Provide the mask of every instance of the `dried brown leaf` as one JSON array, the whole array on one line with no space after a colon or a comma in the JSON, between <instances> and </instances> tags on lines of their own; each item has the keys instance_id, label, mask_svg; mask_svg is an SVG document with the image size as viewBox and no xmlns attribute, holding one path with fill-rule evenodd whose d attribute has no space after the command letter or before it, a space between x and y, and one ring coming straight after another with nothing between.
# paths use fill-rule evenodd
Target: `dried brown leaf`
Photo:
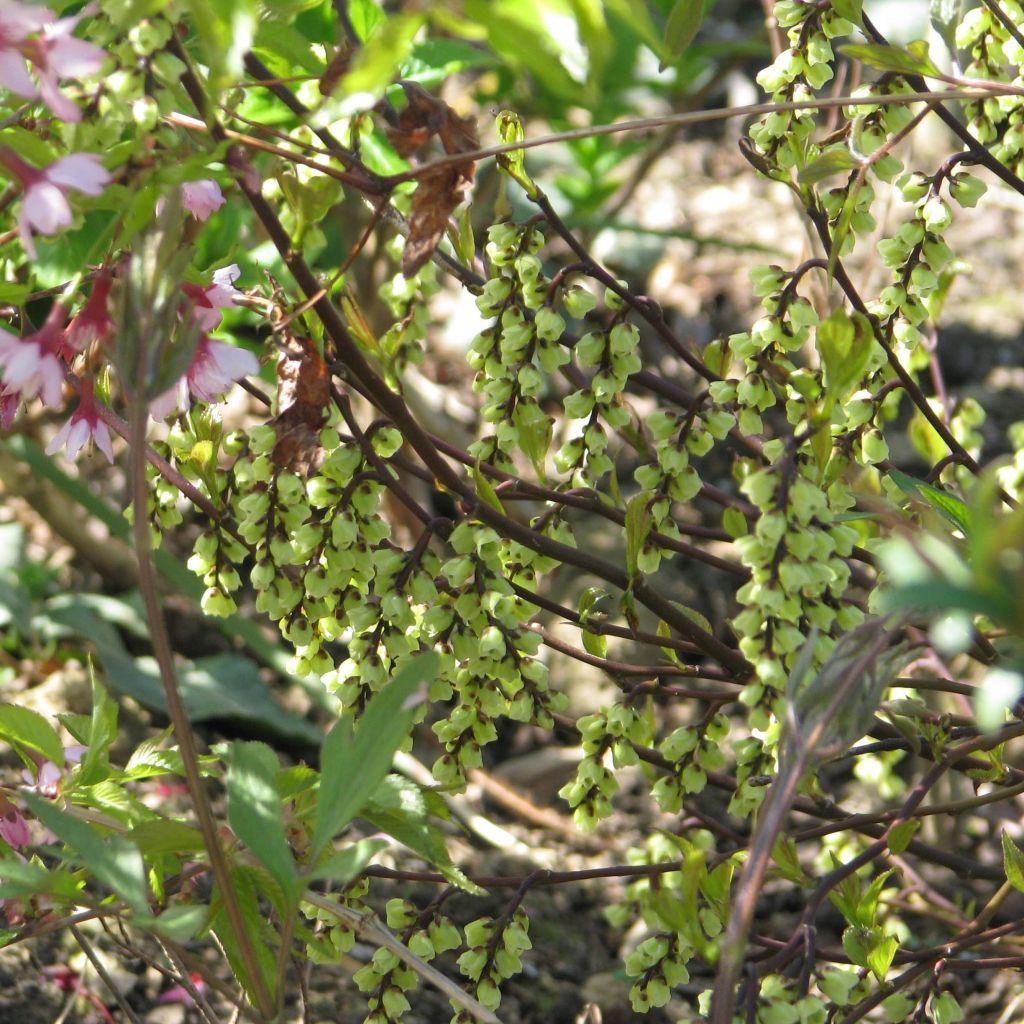
<instances>
[{"instance_id":1,"label":"dried brown leaf","mask_svg":"<svg viewBox=\"0 0 1024 1024\"><path fill-rule=\"evenodd\" d=\"M323 452L320 443L320 433L326 421L331 398L329 370L312 340L306 337L286 334L281 344L281 353L277 365L278 387L278 415L272 420L278 437L272 454L273 461L279 466L305 475L316 470L322 462Z\"/></svg>"},{"instance_id":2,"label":"dried brown leaf","mask_svg":"<svg viewBox=\"0 0 1024 1024\"><path fill-rule=\"evenodd\" d=\"M472 162L435 168L422 176L412 199L412 205L409 221L409 232L403 252L402 271L407 278L413 276L429 259L439 244L451 214L463 199L471 183L474 169Z\"/></svg>"}]
</instances>

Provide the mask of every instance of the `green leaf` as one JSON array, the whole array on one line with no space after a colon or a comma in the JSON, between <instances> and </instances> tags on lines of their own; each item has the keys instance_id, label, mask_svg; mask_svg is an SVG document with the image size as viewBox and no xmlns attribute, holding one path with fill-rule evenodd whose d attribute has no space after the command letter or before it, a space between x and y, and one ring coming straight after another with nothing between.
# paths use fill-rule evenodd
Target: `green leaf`
<instances>
[{"instance_id":1,"label":"green leaf","mask_svg":"<svg viewBox=\"0 0 1024 1024\"><path fill-rule=\"evenodd\" d=\"M211 91L215 93L227 87L232 80L241 76L244 55L252 46L259 18L257 0L189 0L188 5L205 63L209 69Z\"/></svg>"},{"instance_id":2,"label":"green leaf","mask_svg":"<svg viewBox=\"0 0 1024 1024\"><path fill-rule=\"evenodd\" d=\"M1008 882L1019 891L1024 892L1024 854L1014 842L1007 832L1003 831L1001 835L1002 843L1004 869Z\"/></svg>"},{"instance_id":3,"label":"green leaf","mask_svg":"<svg viewBox=\"0 0 1024 1024\"><path fill-rule=\"evenodd\" d=\"M159 916L148 921L143 920L136 922L156 933L179 943L184 943L191 940L205 927L209 917L209 908L204 905L183 905L179 904L168 907Z\"/></svg>"},{"instance_id":4,"label":"green leaf","mask_svg":"<svg viewBox=\"0 0 1024 1024\"><path fill-rule=\"evenodd\" d=\"M879 982L883 982L895 955L899 948L899 940L892 936L887 936L876 941L868 951L866 957L866 965L872 972Z\"/></svg>"},{"instance_id":5,"label":"green leaf","mask_svg":"<svg viewBox=\"0 0 1024 1024\"><path fill-rule=\"evenodd\" d=\"M394 81L400 65L410 53L415 37L424 23L425 15L409 10L389 18L373 33L371 38L357 54L351 69L343 76L337 90L341 110L351 114L360 109L369 109L380 98L386 87ZM324 105L317 119L318 125L335 119L339 111L332 102Z\"/></svg>"},{"instance_id":6,"label":"green leaf","mask_svg":"<svg viewBox=\"0 0 1024 1024\"><path fill-rule=\"evenodd\" d=\"M392 775L383 779L370 801L360 812L360 816L422 857L439 870L449 882L472 894L484 895L486 891L471 881L452 861L442 832L431 820L428 799L432 794L405 779Z\"/></svg>"},{"instance_id":7,"label":"green leaf","mask_svg":"<svg viewBox=\"0 0 1024 1024\"><path fill-rule=\"evenodd\" d=\"M904 48L883 44L848 44L839 48L843 54L881 71L909 75L918 75L928 77L938 77L942 74L929 57L927 43L922 40L916 40Z\"/></svg>"},{"instance_id":8,"label":"green leaf","mask_svg":"<svg viewBox=\"0 0 1024 1024\"><path fill-rule=\"evenodd\" d=\"M825 375L826 396L828 401L835 404L842 403L860 382L870 354L873 337L870 322L862 314L855 312L851 315L841 308L837 308L827 319L818 324L815 334L816 346Z\"/></svg>"},{"instance_id":9,"label":"green leaf","mask_svg":"<svg viewBox=\"0 0 1024 1024\"><path fill-rule=\"evenodd\" d=\"M480 470L479 459L470 471L478 497L489 506L505 516L505 509L493 486Z\"/></svg>"},{"instance_id":10,"label":"green leaf","mask_svg":"<svg viewBox=\"0 0 1024 1024\"><path fill-rule=\"evenodd\" d=\"M172 819L156 819L143 822L134 827L128 835L146 858L164 855L176 855L184 858L190 854L201 853L205 848L201 834L198 829Z\"/></svg>"},{"instance_id":11,"label":"green leaf","mask_svg":"<svg viewBox=\"0 0 1024 1024\"><path fill-rule=\"evenodd\" d=\"M802 184L811 185L840 173L849 173L861 164L846 145L838 145L828 149L820 156L799 170L798 179Z\"/></svg>"},{"instance_id":12,"label":"green leaf","mask_svg":"<svg viewBox=\"0 0 1024 1024\"><path fill-rule=\"evenodd\" d=\"M651 17L648 3L644 0L605 0L608 11L622 22L654 53L661 59L662 57L663 35L658 29Z\"/></svg>"},{"instance_id":13,"label":"green leaf","mask_svg":"<svg viewBox=\"0 0 1024 1024\"><path fill-rule=\"evenodd\" d=\"M889 472L888 477L907 494L920 497L967 537L971 536L971 511L965 503L944 489L896 470Z\"/></svg>"},{"instance_id":14,"label":"green leaf","mask_svg":"<svg viewBox=\"0 0 1024 1024\"><path fill-rule=\"evenodd\" d=\"M97 774L103 770L102 766L107 762L110 747L117 737L118 707L97 677L91 659L88 666L92 697L92 712L86 752L81 761L77 779L85 785L98 781Z\"/></svg>"},{"instance_id":15,"label":"green leaf","mask_svg":"<svg viewBox=\"0 0 1024 1024\"><path fill-rule=\"evenodd\" d=\"M362 809L390 769L394 755L409 734L416 709L407 705L422 683L436 674L439 660L436 654L427 653L414 658L372 699L355 729L348 719L341 719L324 740L321 752L321 780L310 857L315 860L331 841Z\"/></svg>"},{"instance_id":16,"label":"green leaf","mask_svg":"<svg viewBox=\"0 0 1024 1024\"><path fill-rule=\"evenodd\" d=\"M92 825L61 809L34 793L24 792L22 796L28 806L40 821L62 841L74 851L79 861L86 866L96 879L114 891L136 912L147 913L149 893L145 864L139 851L127 837L115 834L104 836Z\"/></svg>"},{"instance_id":17,"label":"green leaf","mask_svg":"<svg viewBox=\"0 0 1024 1024\"><path fill-rule=\"evenodd\" d=\"M389 845L386 841L377 839L361 839L339 852L333 855L319 865L309 874L305 876L305 881L331 880L339 885L345 885L359 875L375 854Z\"/></svg>"},{"instance_id":18,"label":"green leaf","mask_svg":"<svg viewBox=\"0 0 1024 1024\"><path fill-rule=\"evenodd\" d=\"M295 862L285 834L283 805L276 786L276 776L280 768L277 756L268 745L258 742L234 742L231 746L227 784L228 818L234 832L268 871L286 895L297 896Z\"/></svg>"},{"instance_id":19,"label":"green leaf","mask_svg":"<svg viewBox=\"0 0 1024 1024\"><path fill-rule=\"evenodd\" d=\"M0 704L0 737L13 745L32 751L62 768L64 764L63 746L57 733L45 718L37 712L26 707L12 704Z\"/></svg>"},{"instance_id":20,"label":"green leaf","mask_svg":"<svg viewBox=\"0 0 1024 1024\"><path fill-rule=\"evenodd\" d=\"M362 43L366 43L377 29L386 21L386 16L378 3L373 0L349 0L348 6L348 15L357 36Z\"/></svg>"},{"instance_id":21,"label":"green leaf","mask_svg":"<svg viewBox=\"0 0 1024 1024\"><path fill-rule=\"evenodd\" d=\"M663 71L670 65L675 63L690 44L696 35L704 18L705 12L704 0L676 0L666 22L663 49L659 70Z\"/></svg>"},{"instance_id":22,"label":"green leaf","mask_svg":"<svg viewBox=\"0 0 1024 1024\"><path fill-rule=\"evenodd\" d=\"M12 859L0 859L0 898L34 897L48 895L64 900L74 901L80 897L84 882L79 873L73 873L63 868L49 869L34 861L24 861Z\"/></svg>"},{"instance_id":23,"label":"green leaf","mask_svg":"<svg viewBox=\"0 0 1024 1024\"><path fill-rule=\"evenodd\" d=\"M634 494L627 504L625 514L626 565L628 574L631 579L637 575L638 557L653 527L653 519L650 508L652 493L649 489Z\"/></svg>"},{"instance_id":24,"label":"green leaf","mask_svg":"<svg viewBox=\"0 0 1024 1024\"><path fill-rule=\"evenodd\" d=\"M0 282L0 303L21 306L32 292L31 286L15 284L7 282Z\"/></svg>"},{"instance_id":25,"label":"green leaf","mask_svg":"<svg viewBox=\"0 0 1024 1024\"><path fill-rule=\"evenodd\" d=\"M913 819L903 822L891 829L887 838L887 843L890 851L894 854L899 855L905 851L921 824L919 819Z\"/></svg>"}]
</instances>

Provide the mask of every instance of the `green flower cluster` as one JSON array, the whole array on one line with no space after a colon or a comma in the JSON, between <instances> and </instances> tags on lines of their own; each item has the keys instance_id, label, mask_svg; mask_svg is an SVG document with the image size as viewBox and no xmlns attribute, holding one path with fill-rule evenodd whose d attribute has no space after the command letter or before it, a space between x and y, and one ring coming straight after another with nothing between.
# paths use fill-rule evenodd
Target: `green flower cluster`
<instances>
[{"instance_id":1,"label":"green flower cluster","mask_svg":"<svg viewBox=\"0 0 1024 1024\"><path fill-rule=\"evenodd\" d=\"M702 792L707 783L707 771L722 771L726 765L726 756L723 749L724 742L729 733L729 720L725 715L717 714L698 726L684 726L676 729L659 744L659 751L673 766L672 774L660 777L653 786L652 796L665 813L679 813L686 794Z\"/></svg>"},{"instance_id":2,"label":"green flower cluster","mask_svg":"<svg viewBox=\"0 0 1024 1024\"><path fill-rule=\"evenodd\" d=\"M985 5L964 12L957 25L954 40L958 49L971 53L963 72L965 77L992 81L1019 88L1024 82L1020 70L1024 60L1024 48L1019 41L1020 32L1012 33ZM1016 174L1024 173L1024 101L1020 96L994 95L988 98L964 104L968 127L974 137L990 148L994 156ZM999 7L1007 19L1019 30L1024 24L1024 10L1016 0L1002 0Z\"/></svg>"},{"instance_id":3,"label":"green flower cluster","mask_svg":"<svg viewBox=\"0 0 1024 1024\"><path fill-rule=\"evenodd\" d=\"M418 986L419 976L388 950L378 949L369 962L356 972L353 979L361 991L368 993L369 1014L366 1019L367 1024L391 1024L399 1021L411 1007L406 993ZM416 955L428 962L445 952L457 949L462 945L462 937L457 927L436 910L421 915L416 906L407 900L396 898L388 901L386 908L386 920L390 928L401 933L401 941Z\"/></svg>"},{"instance_id":4,"label":"green flower cluster","mask_svg":"<svg viewBox=\"0 0 1024 1024\"><path fill-rule=\"evenodd\" d=\"M612 769L639 763L635 746L649 746L652 739L650 720L638 708L622 703L615 704L579 719L577 725L581 738L583 753L575 778L561 788L558 795L573 808L574 823L583 831L592 831L599 821L612 814L611 799L618 790L618 783Z\"/></svg>"},{"instance_id":5,"label":"green flower cluster","mask_svg":"<svg viewBox=\"0 0 1024 1024\"><path fill-rule=\"evenodd\" d=\"M786 29L790 47L780 53L773 63L756 77L758 84L777 102L803 101L812 99L815 91L825 85L834 76L832 38L849 35L853 30L853 24L840 14L843 4L802 3L797 0L782 0L774 7L774 15L780 27ZM784 179L792 168L803 166L807 158L805 150L808 138L816 129L816 118L811 110L773 112L752 127L749 134L757 151L771 160Z\"/></svg>"},{"instance_id":6,"label":"green flower cluster","mask_svg":"<svg viewBox=\"0 0 1024 1024\"><path fill-rule=\"evenodd\" d=\"M500 986L503 981L522 971L522 954L533 947L528 934L529 920L523 908L517 908L510 917L497 919L482 917L467 924L464 931L467 949L458 958L459 971L473 983L472 994L485 1007L494 1010L499 1006L501 997ZM472 1024L473 1019L467 1010L461 1010L452 1019L451 1024Z\"/></svg>"},{"instance_id":7,"label":"green flower cluster","mask_svg":"<svg viewBox=\"0 0 1024 1024\"><path fill-rule=\"evenodd\" d=\"M482 316L494 319L494 323L475 337L469 350L468 363L476 372L472 388L483 397L481 419L490 426L492 432L470 445L470 455L503 469L513 470L512 452L522 451L542 473L553 430L553 419L542 410L539 400L546 390L545 374L553 373L570 361L570 354L560 341L565 329L565 321L553 307L555 293L537 255L545 242L542 233L533 227L502 223L491 226L486 252L495 276L486 282L476 304ZM590 296L580 288L580 296Z\"/></svg>"}]
</instances>

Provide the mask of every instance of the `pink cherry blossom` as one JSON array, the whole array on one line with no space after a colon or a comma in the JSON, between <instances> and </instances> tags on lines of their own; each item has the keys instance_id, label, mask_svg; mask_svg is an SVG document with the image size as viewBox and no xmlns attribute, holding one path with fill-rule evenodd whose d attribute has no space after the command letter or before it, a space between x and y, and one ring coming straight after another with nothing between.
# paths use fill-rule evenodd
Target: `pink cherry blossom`
<instances>
[{"instance_id":1,"label":"pink cherry blossom","mask_svg":"<svg viewBox=\"0 0 1024 1024\"><path fill-rule=\"evenodd\" d=\"M191 396L203 402L211 402L228 389L235 380L259 372L259 362L251 352L210 338L204 334L200 338L191 364L185 376L173 387L153 400L150 405L151 416L156 419L162 419L176 409L186 410L189 406Z\"/></svg>"},{"instance_id":2,"label":"pink cherry blossom","mask_svg":"<svg viewBox=\"0 0 1024 1024\"><path fill-rule=\"evenodd\" d=\"M47 235L71 224L73 215L65 193L71 188L88 195L99 196L110 180L110 174L103 166L99 155L83 153L70 154L41 169L33 168L6 147L0 147L0 162L19 179L24 189L18 219L18 229L26 251L34 258L36 254L31 231Z\"/></svg>"},{"instance_id":3,"label":"pink cherry blossom","mask_svg":"<svg viewBox=\"0 0 1024 1024\"><path fill-rule=\"evenodd\" d=\"M66 121L77 122L82 118L80 109L59 90L59 79L70 77L81 78L98 72L106 56L105 50L71 35L83 16L92 12L89 6L75 16L59 19L49 8L23 5L13 0L0 0L0 84L18 95L32 99L40 96L56 115ZM38 88L25 68L27 59L38 81Z\"/></svg>"},{"instance_id":4,"label":"pink cherry blossom","mask_svg":"<svg viewBox=\"0 0 1024 1024\"><path fill-rule=\"evenodd\" d=\"M60 357L66 352L64 325L66 317L65 307L55 303L42 327L34 333L20 339L0 329L0 368L3 372L4 391L7 397L16 393L26 401L39 395L46 406L56 407L61 404L64 379L64 367Z\"/></svg>"},{"instance_id":5,"label":"pink cherry blossom","mask_svg":"<svg viewBox=\"0 0 1024 1024\"><path fill-rule=\"evenodd\" d=\"M183 184L181 189L183 206L199 221L205 221L224 204L225 200L217 182L211 179L204 179Z\"/></svg>"},{"instance_id":6,"label":"pink cherry blossom","mask_svg":"<svg viewBox=\"0 0 1024 1024\"><path fill-rule=\"evenodd\" d=\"M113 333L114 325L108 311L108 298L113 282L113 278L109 270L103 268L96 276L88 299L84 305L68 326L66 336L68 345L76 352L80 352L93 342L105 342Z\"/></svg>"},{"instance_id":7,"label":"pink cherry blossom","mask_svg":"<svg viewBox=\"0 0 1024 1024\"><path fill-rule=\"evenodd\" d=\"M240 294L233 283L241 273L236 263L213 272L213 283L205 288L188 283L182 284L182 290L193 304L192 313L201 330L206 332L216 329L222 318L220 310L234 306L236 296Z\"/></svg>"},{"instance_id":8,"label":"pink cherry blossom","mask_svg":"<svg viewBox=\"0 0 1024 1024\"><path fill-rule=\"evenodd\" d=\"M74 460L87 442L91 439L112 464L113 454L110 435L107 425L99 416L91 381L83 380L79 382L81 399L78 407L60 430L52 438L45 450L48 455L52 455L65 446L68 460ZM40 783L42 780L43 768L40 768Z\"/></svg>"}]
</instances>

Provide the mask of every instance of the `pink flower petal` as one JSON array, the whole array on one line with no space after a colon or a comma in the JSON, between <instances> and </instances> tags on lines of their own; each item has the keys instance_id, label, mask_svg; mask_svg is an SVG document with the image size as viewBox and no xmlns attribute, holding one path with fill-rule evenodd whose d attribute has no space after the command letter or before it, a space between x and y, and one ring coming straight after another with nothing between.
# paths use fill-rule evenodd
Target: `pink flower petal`
<instances>
[{"instance_id":1,"label":"pink flower petal","mask_svg":"<svg viewBox=\"0 0 1024 1024\"><path fill-rule=\"evenodd\" d=\"M81 78L96 74L100 70L107 55L103 49L91 43L59 31L55 27L54 31L46 31L45 42L48 55L48 64L55 74L63 78L68 77ZM71 31L78 19L69 18L57 23L58 27L64 22L72 22L67 31Z\"/></svg>"},{"instance_id":2,"label":"pink flower petal","mask_svg":"<svg viewBox=\"0 0 1024 1024\"><path fill-rule=\"evenodd\" d=\"M0 49L0 85L19 96L30 99L38 97L38 90L29 76L23 56L17 50Z\"/></svg>"},{"instance_id":3,"label":"pink flower petal","mask_svg":"<svg viewBox=\"0 0 1024 1024\"><path fill-rule=\"evenodd\" d=\"M53 71L48 68L38 68L37 72L40 94L44 102L58 118L70 123L79 123L83 115L77 105L60 91L58 79Z\"/></svg>"},{"instance_id":4,"label":"pink flower petal","mask_svg":"<svg viewBox=\"0 0 1024 1024\"><path fill-rule=\"evenodd\" d=\"M66 444L72 428L73 417L68 419L51 439L44 449L46 454L52 456Z\"/></svg>"},{"instance_id":5,"label":"pink flower petal","mask_svg":"<svg viewBox=\"0 0 1024 1024\"><path fill-rule=\"evenodd\" d=\"M0 0L0 23L7 39L19 41L33 32L41 30L47 25L55 21L56 15L51 9L40 6L28 6L18 3L14 0Z\"/></svg>"},{"instance_id":6,"label":"pink flower petal","mask_svg":"<svg viewBox=\"0 0 1024 1024\"><path fill-rule=\"evenodd\" d=\"M200 221L205 221L224 204L225 200L216 181L206 179L198 181L189 182L182 185L182 200L184 207Z\"/></svg>"},{"instance_id":7,"label":"pink flower petal","mask_svg":"<svg viewBox=\"0 0 1024 1024\"><path fill-rule=\"evenodd\" d=\"M64 157L51 164L45 171L46 178L55 185L72 188L89 195L100 195L110 180L110 174L102 164L100 156L92 153L75 153Z\"/></svg>"},{"instance_id":8,"label":"pink flower petal","mask_svg":"<svg viewBox=\"0 0 1024 1024\"><path fill-rule=\"evenodd\" d=\"M114 460L110 434L106 423L99 419L95 425L92 432L93 439L96 446L105 456L110 464L113 464Z\"/></svg>"},{"instance_id":9,"label":"pink flower petal","mask_svg":"<svg viewBox=\"0 0 1024 1024\"><path fill-rule=\"evenodd\" d=\"M69 225L73 219L70 207L61 189L48 181L41 180L28 188L23 197L21 211L33 229L43 234L52 234L60 227Z\"/></svg>"}]
</instances>

